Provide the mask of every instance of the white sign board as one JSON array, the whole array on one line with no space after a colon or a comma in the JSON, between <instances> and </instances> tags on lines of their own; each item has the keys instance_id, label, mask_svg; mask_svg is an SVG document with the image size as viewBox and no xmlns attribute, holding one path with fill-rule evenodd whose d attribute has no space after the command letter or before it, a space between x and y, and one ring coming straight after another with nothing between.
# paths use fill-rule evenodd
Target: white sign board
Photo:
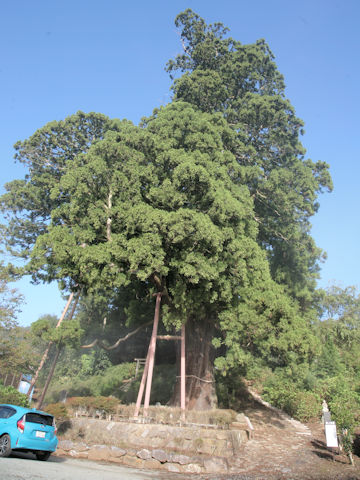
<instances>
[{"instance_id":1,"label":"white sign board","mask_svg":"<svg viewBox=\"0 0 360 480\"><path fill-rule=\"evenodd\" d=\"M29 390L30 384L28 381L21 380L19 385L18 390L20 393L27 394Z\"/></svg>"},{"instance_id":2,"label":"white sign board","mask_svg":"<svg viewBox=\"0 0 360 480\"><path fill-rule=\"evenodd\" d=\"M325 429L326 441L327 447L338 447L338 442L337 437L336 426L335 422L326 422L325 425Z\"/></svg>"}]
</instances>

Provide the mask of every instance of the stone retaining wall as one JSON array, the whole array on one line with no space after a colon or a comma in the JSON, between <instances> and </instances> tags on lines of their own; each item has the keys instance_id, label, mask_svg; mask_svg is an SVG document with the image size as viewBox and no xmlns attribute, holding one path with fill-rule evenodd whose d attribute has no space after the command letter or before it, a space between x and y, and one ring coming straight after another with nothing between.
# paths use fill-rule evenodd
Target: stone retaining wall
<instances>
[{"instance_id":1,"label":"stone retaining wall","mask_svg":"<svg viewBox=\"0 0 360 480\"><path fill-rule=\"evenodd\" d=\"M245 424L238 422L229 430L181 427L163 425L130 423L90 419L78 419L71 419L71 427L60 438L57 455L70 455L77 458L85 458L98 461L108 461L145 469L163 469L173 472L196 473L224 473L232 471L232 461L249 437Z\"/></svg>"}]
</instances>

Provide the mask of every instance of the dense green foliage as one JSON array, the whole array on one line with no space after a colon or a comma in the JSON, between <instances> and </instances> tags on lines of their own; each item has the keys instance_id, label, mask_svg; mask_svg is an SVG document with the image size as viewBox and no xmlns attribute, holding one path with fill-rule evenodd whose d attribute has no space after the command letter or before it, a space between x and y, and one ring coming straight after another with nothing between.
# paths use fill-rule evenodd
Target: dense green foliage
<instances>
[{"instance_id":1,"label":"dense green foliage","mask_svg":"<svg viewBox=\"0 0 360 480\"><path fill-rule=\"evenodd\" d=\"M11 386L3 386L0 382L0 403L10 404L19 406L28 407L29 407L28 399L27 396L21 393L15 388Z\"/></svg>"},{"instance_id":2,"label":"dense green foliage","mask_svg":"<svg viewBox=\"0 0 360 480\"><path fill-rule=\"evenodd\" d=\"M75 347L80 345L80 341L85 331L81 328L79 319L75 319L67 320L61 324L56 328L52 320L51 316L43 316L31 325L31 333L36 344L38 339L46 343L51 342L55 343L59 349L66 345Z\"/></svg>"},{"instance_id":3,"label":"dense green foliage","mask_svg":"<svg viewBox=\"0 0 360 480\"><path fill-rule=\"evenodd\" d=\"M51 384L48 394L46 398L46 402L58 402L68 397L104 397L111 396L116 398L125 404L135 403L140 383L142 371L140 370L137 377L135 377L135 363L123 363L104 369L102 374L86 375L61 376L58 371L55 381ZM168 403L171 397L175 382L176 370L174 365L157 365L155 371L152 389L152 403L160 402L163 406ZM59 367L61 368L62 361L60 358Z\"/></svg>"},{"instance_id":4,"label":"dense green foliage","mask_svg":"<svg viewBox=\"0 0 360 480\"><path fill-rule=\"evenodd\" d=\"M16 325L16 315L20 307L22 300L22 296L13 288L11 288L9 284L11 280L11 278L1 262L0 267L0 297L1 301L0 306L0 328L4 331L8 330L12 327Z\"/></svg>"},{"instance_id":5,"label":"dense green foliage","mask_svg":"<svg viewBox=\"0 0 360 480\"><path fill-rule=\"evenodd\" d=\"M38 236L46 232L51 215L52 210L58 206L59 199L51 198L51 190L59 181L66 167L67 162L79 154L86 152L94 141L103 138L106 131L112 128L112 123L105 115L79 112L61 122L54 121L49 123L25 141L16 143L14 147L16 151L15 159L28 167L29 171L24 180L16 180L5 185L7 192L3 197L3 202L6 206L4 212L8 220L3 232L7 247L13 254L27 259ZM40 278L39 272L34 272L34 277Z\"/></svg>"},{"instance_id":6,"label":"dense green foliage","mask_svg":"<svg viewBox=\"0 0 360 480\"><path fill-rule=\"evenodd\" d=\"M308 395L315 395L318 399L317 405L314 403L313 417L317 417L316 413L321 404L320 399L326 400L336 422L340 433L345 430L351 435L360 421L360 366L359 362L360 340L359 334L360 322L360 296L354 287L348 287L344 289L334 286L320 293L318 303L321 320L313 326L313 330L320 342L317 354L310 363L306 363L298 367L292 372L287 369L276 370L262 381L266 398L278 406L301 419L306 418L297 407L294 411L291 405L298 392L304 392Z\"/></svg>"},{"instance_id":7,"label":"dense green foliage","mask_svg":"<svg viewBox=\"0 0 360 480\"><path fill-rule=\"evenodd\" d=\"M265 254L256 242L258 229L248 188L239 181L242 168L230 150L234 135L221 115L198 112L186 103L176 102L158 111L139 128L127 122L118 122L116 131L108 132L104 140L96 142L87 152L68 160L59 181L53 186L49 184L50 198L58 200L46 232L38 236L26 268L36 276L50 280L57 278L81 285L89 291L131 287L143 298L159 287L166 292L168 301L163 314L164 324L177 326L191 316L206 318L207 322L218 317L222 336L216 342L227 346L227 354L218 363L220 369L246 359L246 350L256 355L272 356L276 365L289 361L289 349L295 355L306 356L311 352L313 342L307 328L307 318L298 313L296 305L271 278ZM240 332L247 329L247 339Z\"/></svg>"},{"instance_id":8,"label":"dense green foliage","mask_svg":"<svg viewBox=\"0 0 360 480\"><path fill-rule=\"evenodd\" d=\"M0 263L0 375L10 374L19 376L22 371L31 371L38 361L37 353L31 345L27 338L28 334L27 330L18 326L16 316L21 306L23 299L16 289L10 287L11 277L5 268Z\"/></svg>"},{"instance_id":9,"label":"dense green foliage","mask_svg":"<svg viewBox=\"0 0 360 480\"><path fill-rule=\"evenodd\" d=\"M310 303L318 268L317 263L322 254L311 237L309 218L318 210L317 193L326 188L331 189L332 185L327 165L323 162L314 163L305 157L305 151L298 138L303 132L303 123L296 115L291 103L285 96L285 86L283 77L277 69L272 52L263 39L246 46L226 35L229 30L220 23L207 25L204 20L189 9L176 16L175 25L180 28L184 52L168 62L167 69L173 77L178 72L182 74L173 84L174 99L188 102L205 112L220 112L234 133L230 148L239 166L238 182L247 186L254 203L255 217L259 225L258 243L267 251L273 277L276 281L287 285L289 291L299 299L304 307Z\"/></svg>"}]
</instances>

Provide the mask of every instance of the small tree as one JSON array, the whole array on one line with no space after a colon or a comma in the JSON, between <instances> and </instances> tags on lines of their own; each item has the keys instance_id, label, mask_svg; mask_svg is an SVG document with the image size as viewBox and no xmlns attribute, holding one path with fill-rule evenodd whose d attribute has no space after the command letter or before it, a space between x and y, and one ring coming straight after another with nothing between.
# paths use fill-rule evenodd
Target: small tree
<instances>
[{"instance_id":1,"label":"small tree","mask_svg":"<svg viewBox=\"0 0 360 480\"><path fill-rule=\"evenodd\" d=\"M337 377L327 381L327 390L326 397L330 410L338 428L341 445L348 456L352 466L354 462L352 454L353 450L353 435L355 427L359 424L360 418L360 398L359 394L355 392L345 377Z\"/></svg>"},{"instance_id":2,"label":"small tree","mask_svg":"<svg viewBox=\"0 0 360 480\"><path fill-rule=\"evenodd\" d=\"M11 386L4 387L0 382L0 403L11 404L12 404L25 407L29 407L28 399L26 395L21 393L15 388Z\"/></svg>"}]
</instances>

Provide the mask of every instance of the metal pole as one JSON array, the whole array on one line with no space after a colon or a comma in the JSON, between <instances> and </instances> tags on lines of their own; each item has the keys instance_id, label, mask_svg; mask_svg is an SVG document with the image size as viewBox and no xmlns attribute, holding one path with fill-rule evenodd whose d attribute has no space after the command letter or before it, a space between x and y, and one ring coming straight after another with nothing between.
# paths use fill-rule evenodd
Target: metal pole
<instances>
[{"instance_id":1,"label":"metal pole","mask_svg":"<svg viewBox=\"0 0 360 480\"><path fill-rule=\"evenodd\" d=\"M147 376L146 390L145 394L144 407L144 416L147 417L147 410L149 406L151 390L153 371L155 354L156 344L156 339L159 320L160 309L161 297L161 293L157 293L156 298L156 303L154 319L154 323L152 335L149 348L149 364Z\"/></svg>"},{"instance_id":2,"label":"metal pole","mask_svg":"<svg viewBox=\"0 0 360 480\"><path fill-rule=\"evenodd\" d=\"M181 403L180 401L181 409L181 416L184 421L185 419L185 408L186 386L186 374L185 353L185 325L183 324L181 328L181 369L180 367L181 373L180 371L181 379Z\"/></svg>"}]
</instances>

